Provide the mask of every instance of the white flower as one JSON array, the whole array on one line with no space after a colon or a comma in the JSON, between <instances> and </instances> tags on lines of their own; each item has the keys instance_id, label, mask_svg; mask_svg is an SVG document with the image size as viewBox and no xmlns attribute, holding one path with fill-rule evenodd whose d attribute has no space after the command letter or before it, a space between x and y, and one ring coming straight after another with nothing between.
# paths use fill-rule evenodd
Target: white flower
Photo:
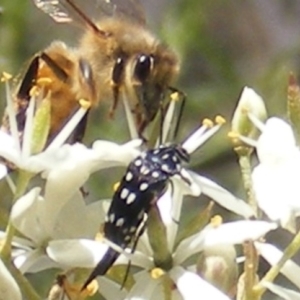
<instances>
[{"instance_id":1,"label":"white flower","mask_svg":"<svg viewBox=\"0 0 300 300\"><path fill-rule=\"evenodd\" d=\"M255 240L262 236L267 232L276 228L276 224L260 221L242 221L224 224L217 227L210 225L200 232L186 239L184 239L175 250L175 240L177 235L178 223L174 221L180 219L183 196L189 194L194 196L205 190L211 197L216 198L219 203L228 199L230 203L227 207L236 211L238 207L242 207L242 214L249 216L253 214L249 207L241 205L241 200L237 199L228 192L209 180L201 177L183 168L184 177L189 179L190 184L183 180L178 175L172 178L173 183L168 189L158 202L161 217L167 233L167 243L165 246L172 254L173 266L167 273L170 278L175 282L178 289L176 296L179 299L193 299L191 293L191 289L197 290L199 287L207 292L207 299L229 299L228 297L201 278L192 271L184 269L182 265L188 258L201 251L207 246L218 245L221 243L236 244L251 239ZM88 267L99 262L101 256L105 251L99 249L100 243L93 241L82 240L74 241L66 240L64 241L55 241L51 242L52 251L47 253L54 259L57 259L69 267ZM136 283L126 299L151 299L162 293L161 288L162 278L152 278L148 272L143 271L137 276ZM126 263L130 257L132 264L148 271L155 268L153 260L153 253L147 236L144 234L140 239L137 250L132 256L128 253L120 256L116 263ZM214 127L210 130L205 126L199 129L189 138L181 145L191 154L209 137L218 129ZM98 279L101 291L101 278Z\"/></svg>"},{"instance_id":2,"label":"white flower","mask_svg":"<svg viewBox=\"0 0 300 300\"><path fill-rule=\"evenodd\" d=\"M259 165L255 167L252 174L253 186L259 207L268 215L271 220L280 221L283 227L288 227L292 221L295 214L299 214L300 210L300 186L297 179L300 178L300 152L298 148L291 128L287 123L280 119L275 117L268 119L264 125L252 117L253 120L262 132L257 142L249 141L255 146L259 160ZM248 143L249 139L243 139Z\"/></svg>"},{"instance_id":3,"label":"white flower","mask_svg":"<svg viewBox=\"0 0 300 300\"><path fill-rule=\"evenodd\" d=\"M19 288L16 282L10 273L5 266L1 259L0 260L0 299L19 300L23 299Z\"/></svg>"},{"instance_id":4,"label":"white flower","mask_svg":"<svg viewBox=\"0 0 300 300\"><path fill-rule=\"evenodd\" d=\"M255 245L258 251L271 266L275 266L283 256L283 252L274 246L270 244L266 243L262 243L256 242ZM281 267L280 272L282 274L291 281L294 285L300 289L300 283L298 274L300 274L300 268L296 263L291 260L287 260L289 261L286 261L283 267Z\"/></svg>"},{"instance_id":5,"label":"white flower","mask_svg":"<svg viewBox=\"0 0 300 300\"><path fill-rule=\"evenodd\" d=\"M284 288L278 285L276 285L270 282L264 282L263 285L270 290L270 291L286 300L300 300L300 293L289 289Z\"/></svg>"},{"instance_id":6,"label":"white flower","mask_svg":"<svg viewBox=\"0 0 300 300\"><path fill-rule=\"evenodd\" d=\"M251 122L248 117L248 113L255 115L258 119L262 120L266 119L267 114L263 99L252 89L248 87L244 87L233 116L232 121L232 131L236 132L240 134L251 138L255 137L257 133L257 129Z\"/></svg>"},{"instance_id":7,"label":"white flower","mask_svg":"<svg viewBox=\"0 0 300 300\"><path fill-rule=\"evenodd\" d=\"M81 194L77 191L62 207L59 202L61 198L56 196L52 197L49 195L44 197L40 195L40 188L34 188L29 192L17 201L12 210L11 217L13 224L24 236L24 238L15 238L13 244L16 248L13 254L15 265L23 272L35 272L55 266L60 267L64 266L58 261L55 262L48 257L46 253L46 249L50 242L54 240L59 240L67 238L71 239L86 238L94 238L98 230L100 222L104 220L104 212L102 207L103 203L99 202L93 203L89 205L85 204ZM57 205L61 208L58 210L54 207Z\"/></svg>"},{"instance_id":8,"label":"white flower","mask_svg":"<svg viewBox=\"0 0 300 300\"><path fill-rule=\"evenodd\" d=\"M194 299L198 292L203 296L203 299L230 299L228 297L193 272L195 268L193 265L184 268L183 265L189 257L203 250L206 246L210 247L214 245L217 247L221 244L238 244L250 239L255 240L262 236L270 230L276 229L276 225L271 223L260 221L239 221L225 224L215 227L210 224L204 230L185 239L174 250L174 244L172 240L168 238L168 247L171 251L173 260L173 267L167 273L168 275L176 285L178 289L178 298L171 299ZM136 283L126 299L153 299L164 292L161 289L163 277L155 278L151 277L148 272L142 271L136 278ZM146 236L142 236L138 250L132 256L132 264L146 270L151 270L155 267L152 256L152 250L149 246ZM168 219L171 211L166 211L160 210L163 219ZM177 229L172 229L172 223L166 225L170 233ZM168 200L165 194L164 199L161 199L161 203ZM173 226L177 227L174 221ZM169 197L171 202L173 200Z\"/></svg>"},{"instance_id":9,"label":"white flower","mask_svg":"<svg viewBox=\"0 0 300 300\"><path fill-rule=\"evenodd\" d=\"M61 131L55 138L51 144L41 153L34 155L31 152L34 133L34 119L35 105L38 100L34 97L31 97L26 114L26 121L22 138L22 144L20 141L20 135L17 128L17 122L10 89L8 83L6 82L7 111L9 123L10 134L6 133L4 129L0 130L0 156L8 161L20 169L26 170L33 173L38 173L43 171L43 166L44 160L48 158L49 152L51 156L54 149L59 149L60 146L63 145L81 120L87 112L86 108L81 107L68 122ZM0 179L6 175L7 171L6 166L1 165Z\"/></svg>"}]
</instances>

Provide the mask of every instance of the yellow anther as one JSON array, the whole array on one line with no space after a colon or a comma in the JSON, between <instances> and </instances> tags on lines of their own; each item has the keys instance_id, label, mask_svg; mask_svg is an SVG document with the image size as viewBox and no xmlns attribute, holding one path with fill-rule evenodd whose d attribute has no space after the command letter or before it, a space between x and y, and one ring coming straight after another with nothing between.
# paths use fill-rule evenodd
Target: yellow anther
<instances>
[{"instance_id":1,"label":"yellow anther","mask_svg":"<svg viewBox=\"0 0 300 300\"><path fill-rule=\"evenodd\" d=\"M41 77L37 79L36 82L37 85L48 85L52 83L52 79L48 77Z\"/></svg>"},{"instance_id":2,"label":"yellow anther","mask_svg":"<svg viewBox=\"0 0 300 300\"><path fill-rule=\"evenodd\" d=\"M35 85L35 86L32 87L29 92L30 97L34 97L38 96L40 92L40 88L39 87Z\"/></svg>"},{"instance_id":3,"label":"yellow anther","mask_svg":"<svg viewBox=\"0 0 300 300\"><path fill-rule=\"evenodd\" d=\"M99 290L99 286L97 280L93 280L86 288L84 291L81 291L86 295L87 293L87 296L91 296L95 295L98 290Z\"/></svg>"},{"instance_id":4,"label":"yellow anther","mask_svg":"<svg viewBox=\"0 0 300 300\"><path fill-rule=\"evenodd\" d=\"M151 270L151 276L153 279L157 279L164 275L165 275L165 271L160 268L155 268Z\"/></svg>"},{"instance_id":5,"label":"yellow anther","mask_svg":"<svg viewBox=\"0 0 300 300\"><path fill-rule=\"evenodd\" d=\"M223 220L221 216L219 215L215 215L217 216L212 217L210 222L213 227L219 227L223 222Z\"/></svg>"},{"instance_id":6,"label":"yellow anther","mask_svg":"<svg viewBox=\"0 0 300 300\"><path fill-rule=\"evenodd\" d=\"M241 112L244 114L248 114L249 113L251 109L245 105L241 107Z\"/></svg>"},{"instance_id":7,"label":"yellow anther","mask_svg":"<svg viewBox=\"0 0 300 300\"><path fill-rule=\"evenodd\" d=\"M240 137L239 133L238 133L234 131L229 131L231 132L228 132L227 136L231 139L232 143L236 144L240 142Z\"/></svg>"},{"instance_id":8,"label":"yellow anther","mask_svg":"<svg viewBox=\"0 0 300 300\"><path fill-rule=\"evenodd\" d=\"M202 122L203 125L209 128L213 127L214 125L213 121L207 118L205 118Z\"/></svg>"},{"instance_id":9,"label":"yellow anther","mask_svg":"<svg viewBox=\"0 0 300 300\"><path fill-rule=\"evenodd\" d=\"M116 182L113 186L113 191L116 192L120 185L120 182Z\"/></svg>"},{"instance_id":10,"label":"yellow anther","mask_svg":"<svg viewBox=\"0 0 300 300\"><path fill-rule=\"evenodd\" d=\"M1 82L5 82L9 81L12 77L12 75L6 72L2 72Z\"/></svg>"},{"instance_id":11,"label":"yellow anther","mask_svg":"<svg viewBox=\"0 0 300 300\"><path fill-rule=\"evenodd\" d=\"M102 232L97 232L97 233L95 237L95 241L102 242L103 242L104 238L104 236Z\"/></svg>"},{"instance_id":12,"label":"yellow anther","mask_svg":"<svg viewBox=\"0 0 300 300\"><path fill-rule=\"evenodd\" d=\"M239 133L238 133L235 131L229 131L227 135L228 135L229 138L235 139L239 139L239 135L240 137Z\"/></svg>"},{"instance_id":13,"label":"yellow anther","mask_svg":"<svg viewBox=\"0 0 300 300\"><path fill-rule=\"evenodd\" d=\"M89 100L83 99L79 99L78 103L79 101L79 103L82 108L89 109L91 106L91 102Z\"/></svg>"},{"instance_id":14,"label":"yellow anther","mask_svg":"<svg viewBox=\"0 0 300 300\"><path fill-rule=\"evenodd\" d=\"M226 122L225 118L220 115L219 115L215 117L215 123L219 125L222 125L226 123Z\"/></svg>"},{"instance_id":15,"label":"yellow anther","mask_svg":"<svg viewBox=\"0 0 300 300\"><path fill-rule=\"evenodd\" d=\"M170 95L171 101L179 101L180 97L179 98L179 93L178 92L174 92Z\"/></svg>"}]
</instances>

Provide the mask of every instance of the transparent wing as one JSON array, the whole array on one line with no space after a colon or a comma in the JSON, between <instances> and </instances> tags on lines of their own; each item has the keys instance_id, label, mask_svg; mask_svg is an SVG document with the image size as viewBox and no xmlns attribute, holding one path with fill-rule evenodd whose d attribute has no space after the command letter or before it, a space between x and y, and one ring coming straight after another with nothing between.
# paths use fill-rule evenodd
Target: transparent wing
<instances>
[{"instance_id":1,"label":"transparent wing","mask_svg":"<svg viewBox=\"0 0 300 300\"><path fill-rule=\"evenodd\" d=\"M60 23L68 23L72 21L72 19L68 12L68 10L64 7L63 3L66 1L52 0L33 0L35 5L41 10L45 13L47 14L57 22Z\"/></svg>"},{"instance_id":2,"label":"transparent wing","mask_svg":"<svg viewBox=\"0 0 300 300\"><path fill-rule=\"evenodd\" d=\"M141 25L145 25L145 15L141 3L137 0L33 0L34 4L41 10L52 18L55 22L62 23L78 22L85 25L89 25L89 27L93 20L99 20L101 17L108 16L119 18L124 18L130 21Z\"/></svg>"}]
</instances>

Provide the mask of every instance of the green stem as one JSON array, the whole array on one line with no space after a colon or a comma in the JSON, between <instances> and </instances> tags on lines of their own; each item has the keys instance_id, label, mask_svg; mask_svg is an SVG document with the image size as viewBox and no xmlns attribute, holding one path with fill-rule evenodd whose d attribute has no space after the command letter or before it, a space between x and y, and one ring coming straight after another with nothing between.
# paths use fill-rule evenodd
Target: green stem
<instances>
[{"instance_id":1,"label":"green stem","mask_svg":"<svg viewBox=\"0 0 300 300\"><path fill-rule=\"evenodd\" d=\"M166 228L162 220L158 207L155 204L150 210L147 222L147 230L149 241L153 251L153 257L155 265L163 270L167 270L171 268L173 263L171 254L168 248L167 236L166 232Z\"/></svg>"},{"instance_id":2,"label":"green stem","mask_svg":"<svg viewBox=\"0 0 300 300\"><path fill-rule=\"evenodd\" d=\"M13 276L21 290L26 299L35 300L40 300L41 298L36 292L33 288L29 281L27 279L12 263L10 263L6 264L7 267Z\"/></svg>"},{"instance_id":3,"label":"green stem","mask_svg":"<svg viewBox=\"0 0 300 300\"><path fill-rule=\"evenodd\" d=\"M9 261L11 257L11 244L15 233L15 229L12 224L11 220L9 220L6 229L6 233L5 238L2 245L0 249L0 255L3 260L5 260ZM13 203L14 203L22 196L23 196L30 181L33 175L32 174L22 170L19 170L16 189L15 194L13 199Z\"/></svg>"},{"instance_id":4,"label":"green stem","mask_svg":"<svg viewBox=\"0 0 300 300\"><path fill-rule=\"evenodd\" d=\"M16 231L12 223L11 218L8 222L6 229L6 233L5 238L2 245L0 249L0 256L6 266L10 271L13 276L17 282L22 292L26 297L26 299L34 300L38 300L41 298L36 292L27 279L11 262L11 247L14 235ZM20 170L19 170L16 189L14 197L12 202L14 203L22 196L23 196L31 179L33 175L30 173Z\"/></svg>"},{"instance_id":5,"label":"green stem","mask_svg":"<svg viewBox=\"0 0 300 300\"><path fill-rule=\"evenodd\" d=\"M253 188L252 180L251 176L252 172L250 160L250 155L249 151L245 151L245 154L243 151L242 153L238 152L239 162L240 167L242 175L242 179L245 191L246 191L247 199L248 204L251 206L257 216L258 212L258 209L254 191Z\"/></svg>"},{"instance_id":6,"label":"green stem","mask_svg":"<svg viewBox=\"0 0 300 300\"><path fill-rule=\"evenodd\" d=\"M291 258L299 251L300 247L300 232L298 232L296 236L295 236L293 240L285 250L282 257L281 258L278 263L271 268L261 280L255 287L255 291L258 295L262 295L264 293L266 289L262 284L265 281L269 282L273 282L273 281L279 273L282 268L287 261Z\"/></svg>"}]
</instances>

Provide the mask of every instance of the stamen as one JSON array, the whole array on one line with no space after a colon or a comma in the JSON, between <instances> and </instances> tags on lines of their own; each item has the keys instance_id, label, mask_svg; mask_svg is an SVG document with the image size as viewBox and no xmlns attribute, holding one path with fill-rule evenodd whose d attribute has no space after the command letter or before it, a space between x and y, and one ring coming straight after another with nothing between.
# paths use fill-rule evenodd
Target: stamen
<instances>
[{"instance_id":1,"label":"stamen","mask_svg":"<svg viewBox=\"0 0 300 300\"><path fill-rule=\"evenodd\" d=\"M164 274L165 276L165 271L160 268L155 268L151 270L150 274L153 279L157 279L163 276Z\"/></svg>"},{"instance_id":2,"label":"stamen","mask_svg":"<svg viewBox=\"0 0 300 300\"><path fill-rule=\"evenodd\" d=\"M62 130L58 133L56 137L52 142L47 148L46 151L52 150L58 148L63 145L72 133L78 124L87 112L87 109L80 107L74 115L67 123Z\"/></svg>"},{"instance_id":3,"label":"stamen","mask_svg":"<svg viewBox=\"0 0 300 300\"><path fill-rule=\"evenodd\" d=\"M10 88L8 80L12 77L7 73L3 72L3 77L2 75L1 81L5 80L5 84L6 96L7 106L6 110L8 115L9 123L10 128L9 129L14 140L16 144L17 150L19 153L21 148L20 144L19 133L17 128L16 113L14 107L14 105L11 94L12 94Z\"/></svg>"},{"instance_id":4,"label":"stamen","mask_svg":"<svg viewBox=\"0 0 300 300\"><path fill-rule=\"evenodd\" d=\"M221 224L222 226L223 221L222 217L219 215L215 215L217 216L212 217L210 221L210 224L214 227L216 228L220 226Z\"/></svg>"},{"instance_id":5,"label":"stamen","mask_svg":"<svg viewBox=\"0 0 300 300\"><path fill-rule=\"evenodd\" d=\"M116 192L116 191L119 187L120 186L120 182L116 182L113 186L113 191Z\"/></svg>"},{"instance_id":6,"label":"stamen","mask_svg":"<svg viewBox=\"0 0 300 300\"><path fill-rule=\"evenodd\" d=\"M131 139L137 139L139 138L136 126L135 124L133 115L129 106L128 100L124 93L121 94L123 95L122 99L124 107L127 120L129 128L129 132L130 132Z\"/></svg>"},{"instance_id":7,"label":"stamen","mask_svg":"<svg viewBox=\"0 0 300 300\"><path fill-rule=\"evenodd\" d=\"M88 110L91 106L91 102L89 100L83 99L81 99L78 101L81 107Z\"/></svg>"},{"instance_id":8,"label":"stamen","mask_svg":"<svg viewBox=\"0 0 300 300\"><path fill-rule=\"evenodd\" d=\"M176 92L174 92L170 95L171 101L179 101L180 97L179 98L179 94L176 90Z\"/></svg>"},{"instance_id":9,"label":"stamen","mask_svg":"<svg viewBox=\"0 0 300 300\"><path fill-rule=\"evenodd\" d=\"M254 125L262 132L264 130L265 126L265 124L253 114L249 112L248 115L249 118Z\"/></svg>"},{"instance_id":10,"label":"stamen","mask_svg":"<svg viewBox=\"0 0 300 300\"><path fill-rule=\"evenodd\" d=\"M175 108L176 104L176 101L171 101L169 105L168 109L165 115L163 124L162 133L163 133L162 140L163 145L166 141L168 135L171 128L172 122L174 115Z\"/></svg>"},{"instance_id":11,"label":"stamen","mask_svg":"<svg viewBox=\"0 0 300 300\"><path fill-rule=\"evenodd\" d=\"M202 126L191 135L182 145L185 150L190 154L192 153L203 144L213 135L219 130L222 125L222 123L214 126L212 121L206 118L203 122L204 125Z\"/></svg>"},{"instance_id":12,"label":"stamen","mask_svg":"<svg viewBox=\"0 0 300 300\"><path fill-rule=\"evenodd\" d=\"M215 123L219 125L224 125L226 122L226 120L223 116L219 115L215 117Z\"/></svg>"},{"instance_id":13,"label":"stamen","mask_svg":"<svg viewBox=\"0 0 300 300\"><path fill-rule=\"evenodd\" d=\"M205 118L202 122L203 126L205 126L209 128L213 127L214 125L213 121L207 118Z\"/></svg>"},{"instance_id":14,"label":"stamen","mask_svg":"<svg viewBox=\"0 0 300 300\"><path fill-rule=\"evenodd\" d=\"M33 122L34 118L35 102L35 97L31 97L29 103L29 105L26 111L26 121L24 130L22 148L21 152L21 156L22 160L27 158L30 156L31 152L31 145L33 133Z\"/></svg>"}]
</instances>

